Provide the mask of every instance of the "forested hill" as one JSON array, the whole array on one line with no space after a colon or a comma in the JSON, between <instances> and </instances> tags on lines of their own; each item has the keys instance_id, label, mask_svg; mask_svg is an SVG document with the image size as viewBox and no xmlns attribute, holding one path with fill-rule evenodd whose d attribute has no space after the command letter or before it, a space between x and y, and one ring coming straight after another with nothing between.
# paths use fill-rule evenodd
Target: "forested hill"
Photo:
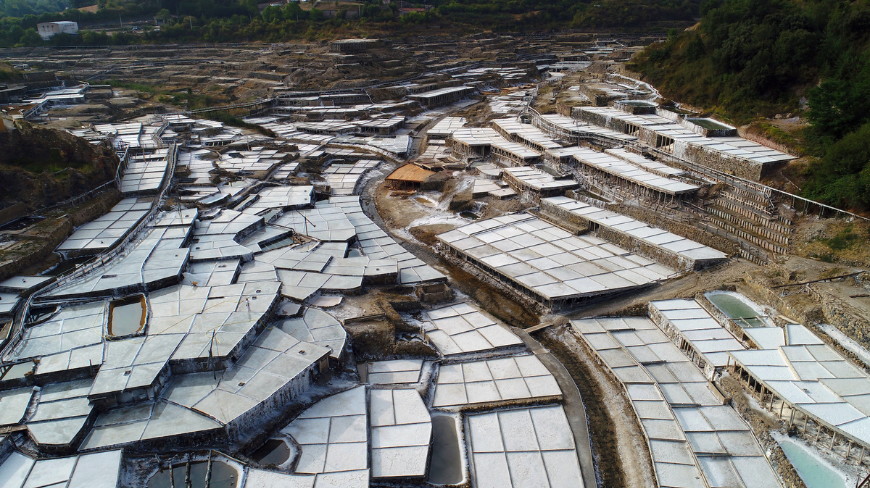
<instances>
[{"instance_id":1,"label":"forested hill","mask_svg":"<svg viewBox=\"0 0 870 488\"><path fill-rule=\"evenodd\" d=\"M491 30L501 32L530 32L573 29L600 29L642 32L663 32L668 27L688 25L698 18L701 0L405 0L322 0L275 2L264 8L265 2L254 0L0 0L0 41L0 47L43 44L34 29L38 22L66 20L79 22L82 33L80 37L60 36L53 39L51 44L123 44L139 42L223 42L256 41L278 42L292 39L326 37L345 34L357 35L414 34L428 28L428 32L463 33ZM121 18L125 22L140 20L158 21L161 28L146 28L138 36L122 31L109 36L88 27L116 25ZM62 12L52 12L68 6L72 7Z\"/></svg>"},{"instance_id":2,"label":"forested hill","mask_svg":"<svg viewBox=\"0 0 870 488\"><path fill-rule=\"evenodd\" d=\"M836 205L870 211L870 52L870 0L707 0L701 6L701 22L692 28L669 36L667 41L650 47L636 58L633 67L670 98L719 112L737 123L745 123L755 117L790 112L803 114L812 126L801 135L804 149L820 158L805 173L804 195Z\"/></svg>"}]
</instances>

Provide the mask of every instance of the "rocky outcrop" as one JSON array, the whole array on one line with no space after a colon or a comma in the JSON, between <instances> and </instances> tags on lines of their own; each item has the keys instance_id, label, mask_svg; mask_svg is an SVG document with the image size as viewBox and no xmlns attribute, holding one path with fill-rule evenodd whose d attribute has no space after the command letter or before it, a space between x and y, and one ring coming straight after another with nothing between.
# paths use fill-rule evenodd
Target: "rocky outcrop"
<instances>
[{"instance_id":1,"label":"rocky outcrop","mask_svg":"<svg viewBox=\"0 0 870 488\"><path fill-rule=\"evenodd\" d=\"M82 139L63 131L38 127L23 121L16 121L13 127L0 131L0 209L22 202L31 210L55 204L86 193L114 178L119 164L118 157L109 145L95 146Z\"/></svg>"}]
</instances>

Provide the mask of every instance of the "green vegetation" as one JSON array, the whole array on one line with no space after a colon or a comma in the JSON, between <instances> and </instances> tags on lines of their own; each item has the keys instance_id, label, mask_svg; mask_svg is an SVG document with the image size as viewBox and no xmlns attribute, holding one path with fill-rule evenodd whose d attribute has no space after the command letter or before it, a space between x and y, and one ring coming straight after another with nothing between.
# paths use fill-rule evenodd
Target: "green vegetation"
<instances>
[{"instance_id":1,"label":"green vegetation","mask_svg":"<svg viewBox=\"0 0 870 488\"><path fill-rule=\"evenodd\" d=\"M0 12L3 16L18 17L29 15L64 11L73 6L71 1L67 0L0 0Z\"/></svg>"},{"instance_id":2,"label":"green vegetation","mask_svg":"<svg viewBox=\"0 0 870 488\"><path fill-rule=\"evenodd\" d=\"M22 79L22 75L21 72L15 69L7 63L4 62L0 62L0 81L4 82L15 81Z\"/></svg>"},{"instance_id":3,"label":"green vegetation","mask_svg":"<svg viewBox=\"0 0 870 488\"><path fill-rule=\"evenodd\" d=\"M345 34L357 35L390 33L417 35L422 24L435 26L440 31L478 32L483 29L498 31L534 31L571 28L646 29L653 25L685 24L697 16L700 0L434 0L418 4L403 1L401 9L396 1L387 5L381 0L309 2L303 6L294 1L282 6L269 6L260 12L256 0L99 0L98 12L87 12L65 7L81 7L75 2L84 0L0 0L7 5L5 17L0 18L0 47L43 45L35 29L38 22L62 20L78 21L82 32L80 36L56 36L46 43L54 45L92 45L192 41L221 42L256 41L278 42L293 39L313 39ZM159 29L149 25L137 34L121 31L110 35L89 30L88 25L115 26L121 17L126 22L138 20L160 23ZM14 5L27 5L33 8L19 8Z\"/></svg>"},{"instance_id":4,"label":"green vegetation","mask_svg":"<svg viewBox=\"0 0 870 488\"><path fill-rule=\"evenodd\" d=\"M194 110L209 107L227 102L228 100L218 98L204 94L196 93L190 88L169 90L162 89L155 85L113 79L106 81L106 84L119 88L124 88L138 92L140 97L144 99L152 99L159 102L185 108L189 110Z\"/></svg>"},{"instance_id":5,"label":"green vegetation","mask_svg":"<svg viewBox=\"0 0 870 488\"><path fill-rule=\"evenodd\" d=\"M798 138L794 133L786 131L764 119L759 119L750 124L748 131L758 134L770 141L788 147L792 153L800 156L806 154L806 149L803 145L802 139Z\"/></svg>"},{"instance_id":6,"label":"green vegetation","mask_svg":"<svg viewBox=\"0 0 870 488\"><path fill-rule=\"evenodd\" d=\"M809 169L809 179L803 191L810 197L837 205L847 206L865 209L870 209L870 138L870 122L865 122L859 128L833 143L824 146L822 158Z\"/></svg>"},{"instance_id":7,"label":"green vegetation","mask_svg":"<svg viewBox=\"0 0 870 488\"><path fill-rule=\"evenodd\" d=\"M870 228L866 223L858 222L849 222L829 229L828 237L818 237L811 240L805 247L805 253L808 257L831 263L852 263L856 265L867 262L867 251L866 244L870 238ZM841 272L831 275L844 274Z\"/></svg>"},{"instance_id":8,"label":"green vegetation","mask_svg":"<svg viewBox=\"0 0 870 488\"><path fill-rule=\"evenodd\" d=\"M107 80L106 84L119 88L124 88L138 92L140 97L147 99L151 99L178 107L185 107L190 110L202 109L230 102L229 100L216 98L209 95L194 93L192 89L163 90L154 85L133 82L122 80ZM206 113L209 119L219 121L232 126L253 130L271 137L275 137L274 133L270 130L257 125L248 123L238 116L226 110L213 110Z\"/></svg>"},{"instance_id":9,"label":"green vegetation","mask_svg":"<svg viewBox=\"0 0 870 488\"><path fill-rule=\"evenodd\" d=\"M850 248L857 244L866 242L867 236L862 236L854 229L854 225L849 225L834 236L828 239L821 239L825 244L833 250L837 250L838 251Z\"/></svg>"},{"instance_id":10,"label":"green vegetation","mask_svg":"<svg viewBox=\"0 0 870 488\"><path fill-rule=\"evenodd\" d=\"M803 113L812 125L804 134L804 149L819 159L809 167L803 192L806 196L838 206L856 209L870 209L870 151L865 144L870 133L870 2L834 0L707 0L702 5L702 19L694 28L680 32L671 32L666 41L650 47L637 57L632 66L669 97L708 109L736 123L747 123L758 117L787 112ZM768 125L760 130L774 136L778 143L794 143L787 134ZM801 100L807 100L805 111Z\"/></svg>"}]
</instances>

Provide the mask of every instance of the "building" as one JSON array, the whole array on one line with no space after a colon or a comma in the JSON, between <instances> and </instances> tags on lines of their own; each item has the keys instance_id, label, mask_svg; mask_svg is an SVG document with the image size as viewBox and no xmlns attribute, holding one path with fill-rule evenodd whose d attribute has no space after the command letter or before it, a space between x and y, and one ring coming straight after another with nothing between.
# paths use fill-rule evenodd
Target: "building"
<instances>
[{"instance_id":1,"label":"building","mask_svg":"<svg viewBox=\"0 0 870 488\"><path fill-rule=\"evenodd\" d=\"M454 103L473 94L475 90L469 86L456 86L452 87L447 87L410 95L407 97L411 100L418 101L425 109L430 109Z\"/></svg>"},{"instance_id":2,"label":"building","mask_svg":"<svg viewBox=\"0 0 870 488\"><path fill-rule=\"evenodd\" d=\"M77 35L79 31L77 22L69 21L58 21L54 22L46 22L37 24L37 31L44 41L58 34L64 34Z\"/></svg>"},{"instance_id":3,"label":"building","mask_svg":"<svg viewBox=\"0 0 870 488\"><path fill-rule=\"evenodd\" d=\"M331 42L329 46L330 53L349 54L365 52L373 48L378 48L383 46L383 41L376 39L340 39ZM334 11L332 15L326 14L328 16L335 16Z\"/></svg>"},{"instance_id":4,"label":"building","mask_svg":"<svg viewBox=\"0 0 870 488\"><path fill-rule=\"evenodd\" d=\"M413 164L406 164L397 169L386 178L387 183L390 188L397 190L415 190L419 188L421 184L427 180L434 172L422 168Z\"/></svg>"}]
</instances>

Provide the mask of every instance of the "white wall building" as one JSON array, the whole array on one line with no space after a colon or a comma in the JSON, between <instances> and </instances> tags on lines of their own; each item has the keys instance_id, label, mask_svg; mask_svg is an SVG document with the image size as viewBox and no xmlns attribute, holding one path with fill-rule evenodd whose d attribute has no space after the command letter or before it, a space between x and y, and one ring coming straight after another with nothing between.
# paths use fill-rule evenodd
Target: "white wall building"
<instances>
[{"instance_id":1,"label":"white wall building","mask_svg":"<svg viewBox=\"0 0 870 488\"><path fill-rule=\"evenodd\" d=\"M77 22L69 21L59 21L55 22L50 22L40 23L36 26L39 34L43 40L47 40L57 34L78 34L78 26Z\"/></svg>"}]
</instances>

